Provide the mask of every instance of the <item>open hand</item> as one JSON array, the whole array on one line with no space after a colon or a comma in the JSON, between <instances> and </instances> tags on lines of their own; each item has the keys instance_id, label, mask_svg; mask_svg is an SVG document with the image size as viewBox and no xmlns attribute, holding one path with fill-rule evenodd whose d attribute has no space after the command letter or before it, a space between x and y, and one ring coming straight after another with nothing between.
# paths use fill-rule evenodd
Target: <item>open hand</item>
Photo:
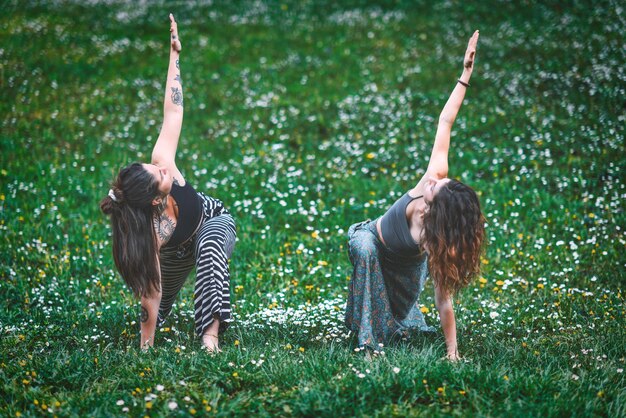
<instances>
[{"instance_id":1,"label":"open hand","mask_svg":"<svg viewBox=\"0 0 626 418\"><path fill-rule=\"evenodd\" d=\"M171 46L174 51L179 52L181 51L182 47L179 37L177 28L177 24L174 18L173 14L170 13L169 16L171 24L170 28L171 36Z\"/></svg>"},{"instance_id":2,"label":"open hand","mask_svg":"<svg viewBox=\"0 0 626 418\"><path fill-rule=\"evenodd\" d=\"M464 67L469 70L472 70L474 62L476 50L477 43L479 36L479 32L477 29L473 34L468 43L467 49L465 53L464 62Z\"/></svg>"}]
</instances>

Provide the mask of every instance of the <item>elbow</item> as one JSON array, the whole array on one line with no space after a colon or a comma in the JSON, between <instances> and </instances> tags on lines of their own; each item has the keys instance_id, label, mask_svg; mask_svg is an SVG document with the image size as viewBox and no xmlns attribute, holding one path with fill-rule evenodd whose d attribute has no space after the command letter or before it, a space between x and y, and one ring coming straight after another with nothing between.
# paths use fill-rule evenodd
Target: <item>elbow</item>
<instances>
[{"instance_id":1,"label":"elbow","mask_svg":"<svg viewBox=\"0 0 626 418\"><path fill-rule=\"evenodd\" d=\"M455 118L445 113L441 113L439 117L438 124L440 125L444 125L451 128L454 122Z\"/></svg>"},{"instance_id":2,"label":"elbow","mask_svg":"<svg viewBox=\"0 0 626 418\"><path fill-rule=\"evenodd\" d=\"M448 295L436 295L435 300L435 305L440 315L443 313L446 313L452 310L452 300L450 296Z\"/></svg>"}]
</instances>

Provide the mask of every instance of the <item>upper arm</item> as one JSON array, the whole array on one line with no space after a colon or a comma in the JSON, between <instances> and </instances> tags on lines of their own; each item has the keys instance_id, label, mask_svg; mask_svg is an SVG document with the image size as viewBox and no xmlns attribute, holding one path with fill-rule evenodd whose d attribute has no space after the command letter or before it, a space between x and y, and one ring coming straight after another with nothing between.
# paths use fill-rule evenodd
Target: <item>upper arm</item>
<instances>
[{"instance_id":1,"label":"upper arm","mask_svg":"<svg viewBox=\"0 0 626 418\"><path fill-rule=\"evenodd\" d=\"M159 166L174 165L175 163L176 152L182 125L182 113L178 114L170 114L165 118L158 138L152 152L152 163Z\"/></svg>"},{"instance_id":2,"label":"upper arm","mask_svg":"<svg viewBox=\"0 0 626 418\"><path fill-rule=\"evenodd\" d=\"M432 176L439 178L445 178L448 174L448 157L452 124L448 121L442 118L440 118L438 125L434 143L427 171Z\"/></svg>"}]
</instances>

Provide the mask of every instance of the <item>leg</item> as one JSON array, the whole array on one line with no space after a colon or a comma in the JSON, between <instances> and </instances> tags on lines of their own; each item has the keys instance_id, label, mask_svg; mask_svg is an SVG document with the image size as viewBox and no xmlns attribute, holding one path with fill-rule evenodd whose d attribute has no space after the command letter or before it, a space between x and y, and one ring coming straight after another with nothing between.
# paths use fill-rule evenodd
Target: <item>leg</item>
<instances>
[{"instance_id":1,"label":"leg","mask_svg":"<svg viewBox=\"0 0 626 418\"><path fill-rule=\"evenodd\" d=\"M354 268L349 287L345 321L349 329L358 334L358 343L360 347L366 346L375 350L379 350L379 343L383 343L388 337L393 320L390 309L388 298L386 293L380 259L381 255L376 238L367 228L356 230L351 236L349 243L350 258Z\"/></svg>"},{"instance_id":2,"label":"leg","mask_svg":"<svg viewBox=\"0 0 626 418\"><path fill-rule=\"evenodd\" d=\"M171 311L175 298L182 287L187 277L195 265L192 248L186 248L182 250L178 248L163 248L159 255L161 279L161 284L162 296L159 308L158 321L157 326L161 326Z\"/></svg>"},{"instance_id":3,"label":"leg","mask_svg":"<svg viewBox=\"0 0 626 418\"><path fill-rule=\"evenodd\" d=\"M202 337L204 346L211 351L218 350L217 336L220 331L224 331L231 320L230 303L230 289L229 284L230 276L228 260L234 246L235 238L235 226L231 215L221 215L204 222L199 231L196 246L196 261L195 310L196 333Z\"/></svg>"}]
</instances>

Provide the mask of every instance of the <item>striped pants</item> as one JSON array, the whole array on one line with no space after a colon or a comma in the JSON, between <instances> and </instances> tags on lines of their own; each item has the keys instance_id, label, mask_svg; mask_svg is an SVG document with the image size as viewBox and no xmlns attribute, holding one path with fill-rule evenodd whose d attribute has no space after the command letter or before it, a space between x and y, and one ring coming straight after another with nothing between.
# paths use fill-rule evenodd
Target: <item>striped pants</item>
<instances>
[{"instance_id":1,"label":"striped pants","mask_svg":"<svg viewBox=\"0 0 626 418\"><path fill-rule=\"evenodd\" d=\"M220 322L219 332L224 332L232 320L230 301L230 275L228 261L234 249L236 237L235 223L231 215L225 210L216 216L212 216L215 208L215 202L222 202L199 193L203 201L204 212L202 223L194 235L177 247L163 247L159 254L162 296L159 311L158 326L162 326L166 318L172 310L172 306L178 293L184 284L189 273L196 267L196 278L194 296L195 328L197 335L202 336L209 325L217 318Z\"/></svg>"}]
</instances>

